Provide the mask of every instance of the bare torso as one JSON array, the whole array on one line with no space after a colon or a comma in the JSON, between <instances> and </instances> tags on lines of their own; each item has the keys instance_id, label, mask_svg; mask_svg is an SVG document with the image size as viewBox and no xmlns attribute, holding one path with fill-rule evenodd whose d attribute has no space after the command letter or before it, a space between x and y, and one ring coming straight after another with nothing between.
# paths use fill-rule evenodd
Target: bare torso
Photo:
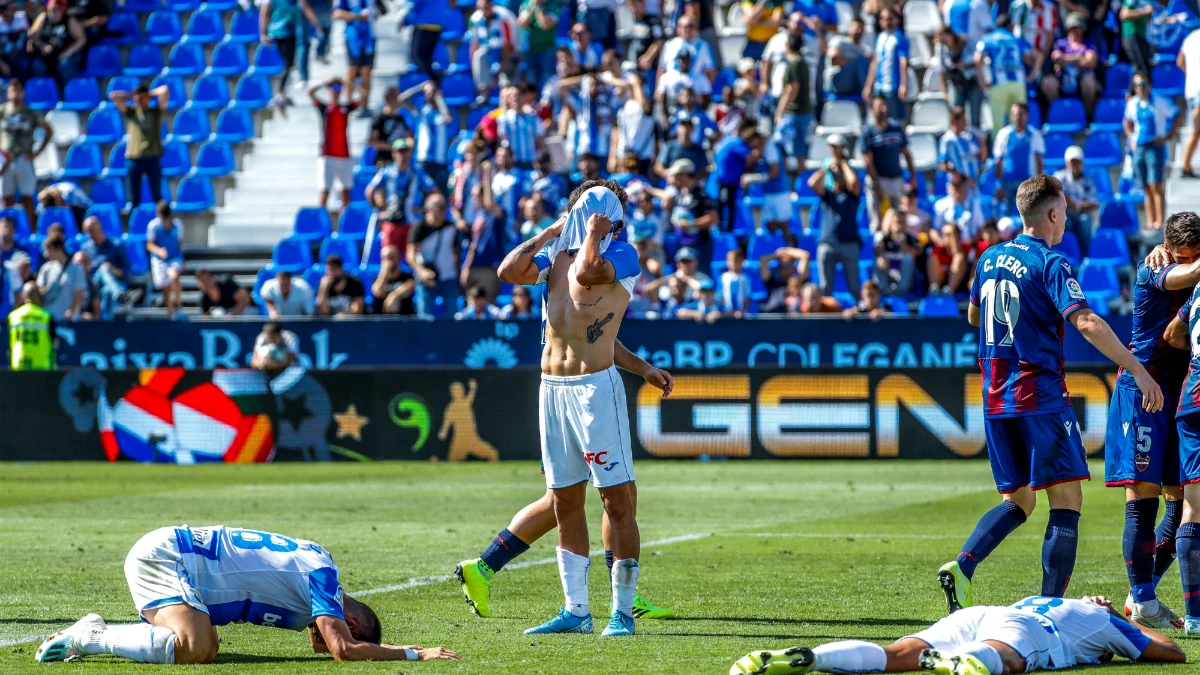
<instances>
[{"instance_id":1,"label":"bare torso","mask_svg":"<svg viewBox=\"0 0 1200 675\"><path fill-rule=\"evenodd\" d=\"M573 254L562 251L552 263L547 281L546 314L547 323L545 344L541 361L542 373L553 376L576 376L600 372L614 365L614 347L619 328L631 296L619 282L588 287L578 284L572 271Z\"/></svg>"}]
</instances>

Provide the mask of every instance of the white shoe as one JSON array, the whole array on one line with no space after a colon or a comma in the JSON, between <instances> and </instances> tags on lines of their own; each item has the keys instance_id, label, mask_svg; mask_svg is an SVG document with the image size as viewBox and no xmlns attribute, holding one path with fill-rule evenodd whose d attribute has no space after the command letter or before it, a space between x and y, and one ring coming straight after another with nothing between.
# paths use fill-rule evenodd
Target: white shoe
<instances>
[{"instance_id":1,"label":"white shoe","mask_svg":"<svg viewBox=\"0 0 1200 675\"><path fill-rule=\"evenodd\" d=\"M1186 619L1184 630L1185 635L1190 636L1200 636L1200 618L1192 618L1190 617Z\"/></svg>"},{"instance_id":2,"label":"white shoe","mask_svg":"<svg viewBox=\"0 0 1200 675\"><path fill-rule=\"evenodd\" d=\"M1151 615L1145 615L1140 612L1137 603L1133 605L1130 619L1134 622L1149 628L1160 630L1169 629L1184 629L1184 620L1179 617L1168 607L1159 600L1158 613Z\"/></svg>"},{"instance_id":3,"label":"white shoe","mask_svg":"<svg viewBox=\"0 0 1200 675\"><path fill-rule=\"evenodd\" d=\"M97 614L89 614L84 617L68 628L58 631L44 640L35 653L35 661L41 663L63 661L73 661L84 656L80 643L83 637L91 632L105 631L106 627L105 621Z\"/></svg>"}]
</instances>

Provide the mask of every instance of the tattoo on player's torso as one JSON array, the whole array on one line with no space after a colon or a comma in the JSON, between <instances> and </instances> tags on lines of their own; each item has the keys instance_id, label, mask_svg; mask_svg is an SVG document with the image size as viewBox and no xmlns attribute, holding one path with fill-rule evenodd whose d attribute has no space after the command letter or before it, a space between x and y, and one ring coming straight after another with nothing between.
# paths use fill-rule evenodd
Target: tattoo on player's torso
<instances>
[{"instance_id":1,"label":"tattoo on player's torso","mask_svg":"<svg viewBox=\"0 0 1200 675\"><path fill-rule=\"evenodd\" d=\"M603 300L604 296L600 295L594 302L576 302L575 305L581 308L592 307L596 306Z\"/></svg>"},{"instance_id":2,"label":"tattoo on player's torso","mask_svg":"<svg viewBox=\"0 0 1200 675\"><path fill-rule=\"evenodd\" d=\"M587 339L588 343L595 343L603 334L603 327L614 318L615 314L610 312L602 319L598 319L590 326L586 329Z\"/></svg>"}]
</instances>

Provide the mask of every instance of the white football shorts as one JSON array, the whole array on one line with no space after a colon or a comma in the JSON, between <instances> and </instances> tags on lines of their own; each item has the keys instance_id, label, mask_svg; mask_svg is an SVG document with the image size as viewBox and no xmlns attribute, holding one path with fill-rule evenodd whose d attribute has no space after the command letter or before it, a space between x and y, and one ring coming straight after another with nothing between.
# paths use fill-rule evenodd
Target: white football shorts
<instances>
[{"instance_id":1,"label":"white football shorts","mask_svg":"<svg viewBox=\"0 0 1200 675\"><path fill-rule=\"evenodd\" d=\"M177 541L177 528L167 527L152 531L141 538L130 551L125 561L124 570L130 591L139 613L162 606L185 604L208 614L207 608L188 579Z\"/></svg>"},{"instance_id":2,"label":"white football shorts","mask_svg":"<svg viewBox=\"0 0 1200 675\"><path fill-rule=\"evenodd\" d=\"M597 373L570 377L556 377L543 374L540 388L539 423L543 466L549 488L568 487L590 479L597 488L606 488L634 481L627 403L623 384L616 366Z\"/></svg>"},{"instance_id":3,"label":"white football shorts","mask_svg":"<svg viewBox=\"0 0 1200 675\"><path fill-rule=\"evenodd\" d=\"M763 196L763 209L762 214L764 222L787 222L791 220L793 213L791 198L789 193L780 193L778 194L768 194Z\"/></svg>"},{"instance_id":4,"label":"white football shorts","mask_svg":"<svg viewBox=\"0 0 1200 675\"><path fill-rule=\"evenodd\" d=\"M972 642L997 641L1009 646L1021 655L1027 662L1026 672L1049 668L1051 655L1054 646L1052 637L1032 613L1004 607L975 606L962 609L940 620L928 629L909 636L924 641L933 648L944 653L953 651L958 646Z\"/></svg>"}]
</instances>

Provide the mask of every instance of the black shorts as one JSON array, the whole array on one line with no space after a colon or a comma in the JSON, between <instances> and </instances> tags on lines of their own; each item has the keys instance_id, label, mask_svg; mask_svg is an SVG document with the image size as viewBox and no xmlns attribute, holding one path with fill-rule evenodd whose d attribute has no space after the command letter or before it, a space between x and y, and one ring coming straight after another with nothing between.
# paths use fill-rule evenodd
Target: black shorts
<instances>
[{"instance_id":1,"label":"black shorts","mask_svg":"<svg viewBox=\"0 0 1200 675\"><path fill-rule=\"evenodd\" d=\"M369 67L373 68L375 60L375 52L370 52L362 53L356 56L349 54L347 56L348 62L348 66L353 67Z\"/></svg>"}]
</instances>

